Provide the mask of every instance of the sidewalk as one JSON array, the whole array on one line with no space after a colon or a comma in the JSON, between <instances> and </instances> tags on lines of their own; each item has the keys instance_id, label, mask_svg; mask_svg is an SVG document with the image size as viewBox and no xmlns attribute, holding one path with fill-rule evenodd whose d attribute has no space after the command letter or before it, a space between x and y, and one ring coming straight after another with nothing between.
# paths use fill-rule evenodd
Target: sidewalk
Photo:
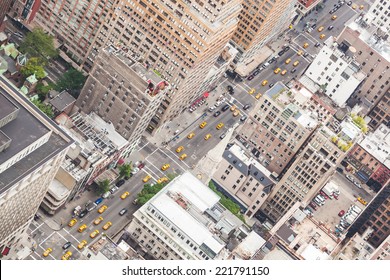
<instances>
[{"instance_id":1,"label":"sidewalk","mask_svg":"<svg viewBox=\"0 0 390 280\"><path fill-rule=\"evenodd\" d=\"M222 95L225 94L228 96L226 88L221 84L226 80L223 80L214 90L209 92L209 97L207 98L205 103L192 112L186 111L172 121L169 122L162 125L159 131L153 137L149 134L144 134L145 138L150 142L158 146L161 146L163 142L168 142L176 136L185 137L187 132L189 133L191 129L189 127L193 122L199 118L205 113L209 114L213 114L213 112L209 112L208 109L215 104L217 99ZM171 143L175 143L174 139ZM176 130L179 132L175 134Z\"/></svg>"}]
</instances>

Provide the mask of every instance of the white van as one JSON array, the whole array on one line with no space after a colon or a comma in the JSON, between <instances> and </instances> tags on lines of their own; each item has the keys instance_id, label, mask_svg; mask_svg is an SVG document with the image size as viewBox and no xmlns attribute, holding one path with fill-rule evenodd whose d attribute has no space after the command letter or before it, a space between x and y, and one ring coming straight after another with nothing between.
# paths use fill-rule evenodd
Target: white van
<instances>
[{"instance_id":1,"label":"white van","mask_svg":"<svg viewBox=\"0 0 390 280\"><path fill-rule=\"evenodd\" d=\"M322 202L323 202L324 204L325 200L322 196L318 195L317 196L316 198Z\"/></svg>"}]
</instances>

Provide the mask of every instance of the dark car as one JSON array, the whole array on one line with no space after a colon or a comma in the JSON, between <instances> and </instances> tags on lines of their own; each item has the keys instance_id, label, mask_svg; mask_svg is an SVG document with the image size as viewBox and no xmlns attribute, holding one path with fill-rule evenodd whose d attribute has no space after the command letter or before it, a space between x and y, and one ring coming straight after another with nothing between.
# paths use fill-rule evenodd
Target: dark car
<instances>
[{"instance_id":1,"label":"dark car","mask_svg":"<svg viewBox=\"0 0 390 280\"><path fill-rule=\"evenodd\" d=\"M249 109L250 108L250 104L246 104L243 108L245 110Z\"/></svg>"},{"instance_id":2,"label":"dark car","mask_svg":"<svg viewBox=\"0 0 390 280\"><path fill-rule=\"evenodd\" d=\"M125 182L125 181L126 180L122 179L118 181L115 185L118 187L122 186Z\"/></svg>"},{"instance_id":3,"label":"dark car","mask_svg":"<svg viewBox=\"0 0 390 280\"><path fill-rule=\"evenodd\" d=\"M303 57L305 57L309 56L309 53L304 53Z\"/></svg>"},{"instance_id":4,"label":"dark car","mask_svg":"<svg viewBox=\"0 0 390 280\"><path fill-rule=\"evenodd\" d=\"M84 209L84 210L80 212L79 217L79 218L83 218L84 217L88 214L88 210L86 209Z\"/></svg>"},{"instance_id":5,"label":"dark car","mask_svg":"<svg viewBox=\"0 0 390 280\"><path fill-rule=\"evenodd\" d=\"M65 243L62 247L65 251L67 249L71 246L71 242L69 241Z\"/></svg>"},{"instance_id":6,"label":"dark car","mask_svg":"<svg viewBox=\"0 0 390 280\"><path fill-rule=\"evenodd\" d=\"M342 173L343 173L343 168L339 167L337 167L336 170L337 172Z\"/></svg>"},{"instance_id":7,"label":"dark car","mask_svg":"<svg viewBox=\"0 0 390 280\"><path fill-rule=\"evenodd\" d=\"M270 86L268 87L272 88L274 85L274 83L272 83L268 85Z\"/></svg>"},{"instance_id":8,"label":"dark car","mask_svg":"<svg viewBox=\"0 0 390 280\"><path fill-rule=\"evenodd\" d=\"M141 162L138 166L138 168L141 170L144 166L145 168L145 164Z\"/></svg>"},{"instance_id":9,"label":"dark car","mask_svg":"<svg viewBox=\"0 0 390 280\"><path fill-rule=\"evenodd\" d=\"M334 28L332 25L331 25L326 29L331 30Z\"/></svg>"},{"instance_id":10,"label":"dark car","mask_svg":"<svg viewBox=\"0 0 390 280\"><path fill-rule=\"evenodd\" d=\"M291 70L291 73L295 73L296 72L296 68L295 68Z\"/></svg>"},{"instance_id":11,"label":"dark car","mask_svg":"<svg viewBox=\"0 0 390 280\"><path fill-rule=\"evenodd\" d=\"M312 200L309 205L315 210L317 210L317 206L318 207Z\"/></svg>"},{"instance_id":12,"label":"dark car","mask_svg":"<svg viewBox=\"0 0 390 280\"><path fill-rule=\"evenodd\" d=\"M126 214L128 210L129 209L123 208L119 213L120 216L122 216Z\"/></svg>"},{"instance_id":13,"label":"dark car","mask_svg":"<svg viewBox=\"0 0 390 280\"><path fill-rule=\"evenodd\" d=\"M257 75L260 73L260 70L255 70L257 71L254 71L252 75L256 76Z\"/></svg>"},{"instance_id":14,"label":"dark car","mask_svg":"<svg viewBox=\"0 0 390 280\"><path fill-rule=\"evenodd\" d=\"M254 77L254 75L251 75L247 77L247 80L252 80Z\"/></svg>"},{"instance_id":15,"label":"dark car","mask_svg":"<svg viewBox=\"0 0 390 280\"><path fill-rule=\"evenodd\" d=\"M224 113L226 111L231 107L228 105L226 105L221 109Z\"/></svg>"},{"instance_id":16,"label":"dark car","mask_svg":"<svg viewBox=\"0 0 390 280\"><path fill-rule=\"evenodd\" d=\"M314 29L315 29L317 25L315 24L314 24L310 27Z\"/></svg>"},{"instance_id":17,"label":"dark car","mask_svg":"<svg viewBox=\"0 0 390 280\"><path fill-rule=\"evenodd\" d=\"M338 214L339 217L342 217L345 213L344 209L343 211L342 209Z\"/></svg>"},{"instance_id":18,"label":"dark car","mask_svg":"<svg viewBox=\"0 0 390 280\"><path fill-rule=\"evenodd\" d=\"M214 117L218 117L221 113L222 112L218 111L213 114Z\"/></svg>"},{"instance_id":19,"label":"dark car","mask_svg":"<svg viewBox=\"0 0 390 280\"><path fill-rule=\"evenodd\" d=\"M220 139L222 139L226 137L226 133L224 133L220 135Z\"/></svg>"},{"instance_id":20,"label":"dark car","mask_svg":"<svg viewBox=\"0 0 390 280\"><path fill-rule=\"evenodd\" d=\"M317 42L315 45L315 47L319 47L321 44Z\"/></svg>"},{"instance_id":21,"label":"dark car","mask_svg":"<svg viewBox=\"0 0 390 280\"><path fill-rule=\"evenodd\" d=\"M289 50L290 48L291 47L287 46L283 48L285 49L284 50L285 52Z\"/></svg>"},{"instance_id":22,"label":"dark car","mask_svg":"<svg viewBox=\"0 0 390 280\"><path fill-rule=\"evenodd\" d=\"M230 92L234 91L233 87L230 85L228 85L227 88L228 91Z\"/></svg>"},{"instance_id":23,"label":"dark car","mask_svg":"<svg viewBox=\"0 0 390 280\"><path fill-rule=\"evenodd\" d=\"M281 50L278 54L280 56L282 56L285 52L285 50Z\"/></svg>"}]
</instances>

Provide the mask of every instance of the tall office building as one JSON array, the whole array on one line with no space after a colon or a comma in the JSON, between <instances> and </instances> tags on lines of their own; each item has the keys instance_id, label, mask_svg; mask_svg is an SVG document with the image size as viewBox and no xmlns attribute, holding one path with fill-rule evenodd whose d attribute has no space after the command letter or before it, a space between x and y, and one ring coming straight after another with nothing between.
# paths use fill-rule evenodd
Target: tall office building
<instances>
[{"instance_id":1,"label":"tall office building","mask_svg":"<svg viewBox=\"0 0 390 280\"><path fill-rule=\"evenodd\" d=\"M161 105L151 124L152 130L167 119L172 119L180 113L207 89L207 84L200 88L207 75L231 37L237 25L237 18L241 8L240 0L214 1L161 1L109 0L89 1L85 0L71 1L43 1L33 24L39 25L56 36L62 45L61 49L71 56L72 60L88 72L91 68L96 57L101 48L111 44L122 44L138 55L140 60L169 82L172 86L171 91Z\"/></svg>"},{"instance_id":2,"label":"tall office building","mask_svg":"<svg viewBox=\"0 0 390 280\"><path fill-rule=\"evenodd\" d=\"M76 103L80 110L87 114L94 112L104 120L112 124L115 128L117 132L129 142L127 149L124 153L129 153L137 146L141 136L148 127L149 122L155 114L169 87L168 83L151 70L133 59L134 54L125 47L120 47L108 46L100 51L98 56L95 60L94 66L84 86Z\"/></svg>"},{"instance_id":3,"label":"tall office building","mask_svg":"<svg viewBox=\"0 0 390 280\"><path fill-rule=\"evenodd\" d=\"M42 113L29 102L23 95L19 93L9 81L0 76L0 253L8 258L16 258L15 254L27 230L46 194L49 187L69 148L73 141Z\"/></svg>"},{"instance_id":4,"label":"tall office building","mask_svg":"<svg viewBox=\"0 0 390 280\"><path fill-rule=\"evenodd\" d=\"M254 58L256 56L260 54L260 49L267 43L272 40L284 30L288 29L291 22L293 13L295 13L294 5L296 4L296 0L244 0L242 4L243 8L239 16L240 21L232 39L240 53L238 57L241 62L248 65Z\"/></svg>"},{"instance_id":5,"label":"tall office building","mask_svg":"<svg viewBox=\"0 0 390 280\"><path fill-rule=\"evenodd\" d=\"M261 212L267 216L271 221L276 223L296 202L308 203L311 199L325 183L334 172L337 165L341 162L346 154L336 145L331 140L336 134L328 128L324 126L317 129L303 149L296 158L282 178L274 188L271 194L261 208ZM340 135L344 134L340 131Z\"/></svg>"}]
</instances>

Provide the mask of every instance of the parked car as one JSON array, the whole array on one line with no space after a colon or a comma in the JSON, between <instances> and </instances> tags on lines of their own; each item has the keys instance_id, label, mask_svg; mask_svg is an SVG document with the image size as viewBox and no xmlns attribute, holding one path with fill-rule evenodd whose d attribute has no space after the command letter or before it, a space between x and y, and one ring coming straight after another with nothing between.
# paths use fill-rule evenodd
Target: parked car
<instances>
[{"instance_id":1,"label":"parked car","mask_svg":"<svg viewBox=\"0 0 390 280\"><path fill-rule=\"evenodd\" d=\"M315 210L317 210L317 206L318 208L317 204L312 201L311 201L309 205Z\"/></svg>"},{"instance_id":2,"label":"parked car","mask_svg":"<svg viewBox=\"0 0 390 280\"><path fill-rule=\"evenodd\" d=\"M86 209L84 209L84 210L80 212L79 217L79 218L83 218L84 217L88 214L88 210Z\"/></svg>"},{"instance_id":3,"label":"parked car","mask_svg":"<svg viewBox=\"0 0 390 280\"><path fill-rule=\"evenodd\" d=\"M249 109L251 107L249 106L251 105L247 104L242 108L245 110Z\"/></svg>"},{"instance_id":4,"label":"parked car","mask_svg":"<svg viewBox=\"0 0 390 280\"><path fill-rule=\"evenodd\" d=\"M103 200L102 196L101 198L98 198L97 201L96 199L94 203L97 205L101 203Z\"/></svg>"},{"instance_id":5,"label":"parked car","mask_svg":"<svg viewBox=\"0 0 390 280\"><path fill-rule=\"evenodd\" d=\"M226 137L226 133L224 133L220 135L220 139L222 139Z\"/></svg>"},{"instance_id":6,"label":"parked car","mask_svg":"<svg viewBox=\"0 0 390 280\"><path fill-rule=\"evenodd\" d=\"M122 179L118 181L115 185L118 187L122 186L125 182L125 181L126 180Z\"/></svg>"},{"instance_id":7,"label":"parked car","mask_svg":"<svg viewBox=\"0 0 390 280\"><path fill-rule=\"evenodd\" d=\"M243 115L240 119L240 121L244 122L247 118L248 117L244 115L244 117Z\"/></svg>"},{"instance_id":8,"label":"parked car","mask_svg":"<svg viewBox=\"0 0 390 280\"><path fill-rule=\"evenodd\" d=\"M336 170L337 172L342 173L343 173L343 168L339 167L337 167Z\"/></svg>"},{"instance_id":9,"label":"parked car","mask_svg":"<svg viewBox=\"0 0 390 280\"><path fill-rule=\"evenodd\" d=\"M105 192L102 196L102 198L106 198L110 196L111 192L109 191Z\"/></svg>"},{"instance_id":10,"label":"parked car","mask_svg":"<svg viewBox=\"0 0 390 280\"><path fill-rule=\"evenodd\" d=\"M344 209L343 211L342 209L338 214L339 217L342 217L345 213Z\"/></svg>"},{"instance_id":11,"label":"parked car","mask_svg":"<svg viewBox=\"0 0 390 280\"><path fill-rule=\"evenodd\" d=\"M67 249L71 246L71 242L69 241L65 243L62 247L65 251Z\"/></svg>"},{"instance_id":12,"label":"parked car","mask_svg":"<svg viewBox=\"0 0 390 280\"><path fill-rule=\"evenodd\" d=\"M354 182L353 181L354 185L360 189L362 188L362 186L359 182L355 181Z\"/></svg>"},{"instance_id":13,"label":"parked car","mask_svg":"<svg viewBox=\"0 0 390 280\"><path fill-rule=\"evenodd\" d=\"M227 111L230 107L230 105L226 105L223 107L222 108L221 110L224 112Z\"/></svg>"},{"instance_id":14,"label":"parked car","mask_svg":"<svg viewBox=\"0 0 390 280\"><path fill-rule=\"evenodd\" d=\"M114 186L114 187L110 189L111 194L114 194L119 188L116 186Z\"/></svg>"},{"instance_id":15,"label":"parked car","mask_svg":"<svg viewBox=\"0 0 390 280\"><path fill-rule=\"evenodd\" d=\"M213 114L214 117L218 117L221 113L222 112L218 111Z\"/></svg>"},{"instance_id":16,"label":"parked car","mask_svg":"<svg viewBox=\"0 0 390 280\"><path fill-rule=\"evenodd\" d=\"M344 176L349 180L349 181L354 182L354 180L353 176L352 176L348 174Z\"/></svg>"},{"instance_id":17,"label":"parked car","mask_svg":"<svg viewBox=\"0 0 390 280\"><path fill-rule=\"evenodd\" d=\"M126 214L128 210L126 208L122 208L124 209L120 210L119 215L122 216Z\"/></svg>"}]
</instances>

